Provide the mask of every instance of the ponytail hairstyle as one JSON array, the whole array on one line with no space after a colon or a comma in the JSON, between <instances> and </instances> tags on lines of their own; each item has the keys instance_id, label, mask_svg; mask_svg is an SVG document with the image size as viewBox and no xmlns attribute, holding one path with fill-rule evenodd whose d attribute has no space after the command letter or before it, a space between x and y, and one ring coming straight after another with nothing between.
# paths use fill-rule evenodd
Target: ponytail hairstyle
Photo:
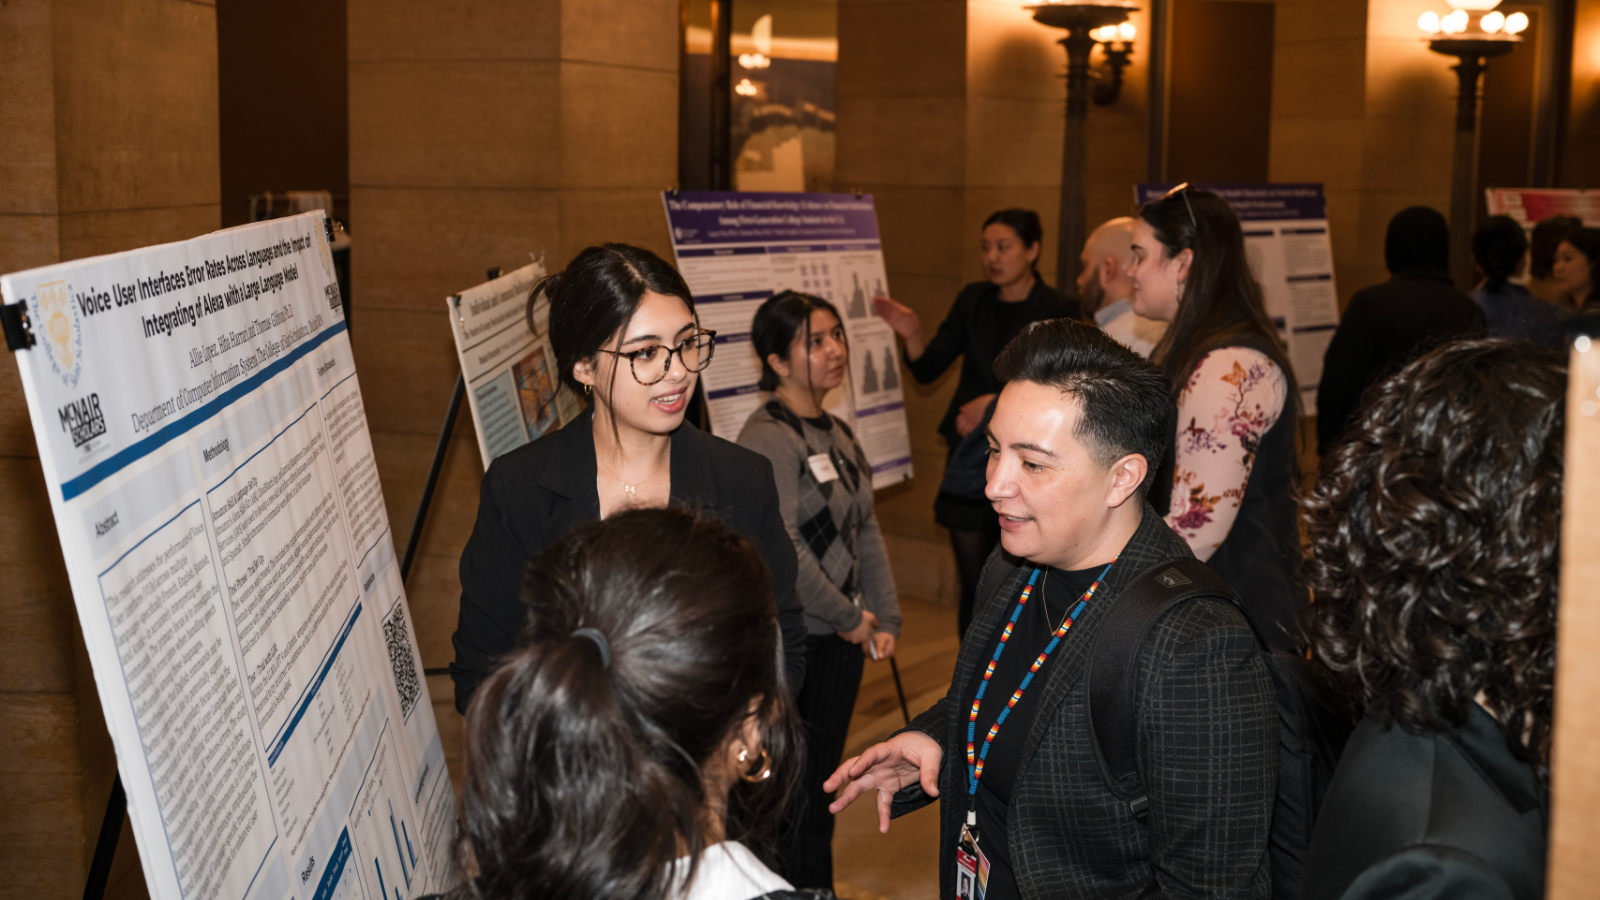
<instances>
[{"instance_id":1,"label":"ponytail hairstyle","mask_svg":"<svg viewBox=\"0 0 1600 900\"><path fill-rule=\"evenodd\" d=\"M758 387L761 391L771 392L779 388L780 376L768 363L768 356L776 354L792 363L791 355L796 335L804 330L805 357L808 365L811 334L810 320L813 312L820 309L829 313L842 325L843 320L833 304L819 297L790 290L786 290L766 300L758 309L752 323L752 343L761 363L761 374Z\"/></svg>"},{"instance_id":2,"label":"ponytail hairstyle","mask_svg":"<svg viewBox=\"0 0 1600 900\"><path fill-rule=\"evenodd\" d=\"M1484 288L1490 291L1498 290L1515 274L1529 247L1528 239L1521 226L1507 215L1490 216L1472 237L1472 250L1475 261L1486 277Z\"/></svg>"},{"instance_id":3,"label":"ponytail hairstyle","mask_svg":"<svg viewBox=\"0 0 1600 900\"><path fill-rule=\"evenodd\" d=\"M997 223L1011 228L1022 242L1025 249L1039 245L1042 239L1043 231L1039 216L1036 211L1019 208L1007 208L995 212L983 221L983 229ZM1036 280L1043 281L1038 272L1037 256L1031 266L1032 273Z\"/></svg>"},{"instance_id":4,"label":"ponytail hairstyle","mask_svg":"<svg viewBox=\"0 0 1600 900\"><path fill-rule=\"evenodd\" d=\"M621 243L609 243L580 250L563 271L540 280L530 293L525 312L531 331L539 332L533 311L541 293L549 298L548 332L560 379L576 393L583 394L584 386L573 376L578 361L590 360L632 321L646 291L682 299L692 317L695 313L693 298L685 281L674 267L649 250ZM609 385L600 396L609 396Z\"/></svg>"},{"instance_id":5,"label":"ponytail hairstyle","mask_svg":"<svg viewBox=\"0 0 1600 900\"><path fill-rule=\"evenodd\" d=\"M1163 259L1170 259L1186 249L1194 250L1188 276L1179 297L1177 316L1151 355L1162 366L1176 391L1181 391L1200 360L1212 350L1230 346L1246 346L1264 351L1286 377L1289 395L1298 409L1299 395L1294 374L1276 330L1266 315L1262 290L1250 270L1239 220L1229 205L1214 192L1185 188L1143 205L1136 215L1150 226L1163 249Z\"/></svg>"},{"instance_id":6,"label":"ponytail hairstyle","mask_svg":"<svg viewBox=\"0 0 1600 900\"><path fill-rule=\"evenodd\" d=\"M799 731L783 681L775 605L766 563L750 544L718 522L671 508L628 510L575 531L530 562L522 592L530 614L516 650L476 692L466 717L462 832L456 848L462 871L479 873L462 886L461 895L479 900L531 900L550 896L583 900L643 900L670 896L690 882L724 798L707 795L705 766L754 715L761 731L773 776L762 783L737 782L727 798L726 837L767 847L798 770ZM673 865L687 854L688 867Z\"/></svg>"}]
</instances>

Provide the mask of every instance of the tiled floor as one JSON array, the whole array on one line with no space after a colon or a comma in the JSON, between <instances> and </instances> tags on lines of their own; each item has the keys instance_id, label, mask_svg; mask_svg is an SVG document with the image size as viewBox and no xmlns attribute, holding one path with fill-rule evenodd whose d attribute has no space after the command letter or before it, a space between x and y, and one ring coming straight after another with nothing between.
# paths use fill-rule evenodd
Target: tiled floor
<instances>
[{"instance_id":1,"label":"tiled floor","mask_svg":"<svg viewBox=\"0 0 1600 900\"><path fill-rule=\"evenodd\" d=\"M834 845L836 890L845 900L930 900L937 897L938 821L937 804L893 821L887 834L878 834L874 798L865 796L837 817ZM913 717L946 693L958 649L956 609L902 598L901 605L905 620L897 657L908 706ZM889 664L868 662L847 745L846 758L889 736L904 725Z\"/></svg>"}]
</instances>

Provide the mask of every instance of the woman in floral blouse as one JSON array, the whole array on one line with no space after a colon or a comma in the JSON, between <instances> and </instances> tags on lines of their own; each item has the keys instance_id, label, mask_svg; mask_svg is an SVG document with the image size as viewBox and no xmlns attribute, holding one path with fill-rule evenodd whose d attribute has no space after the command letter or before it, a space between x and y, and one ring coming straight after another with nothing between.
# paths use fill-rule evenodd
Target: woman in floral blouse
<instances>
[{"instance_id":1,"label":"woman in floral blouse","mask_svg":"<svg viewBox=\"0 0 1600 900\"><path fill-rule=\"evenodd\" d=\"M1140 209L1134 241L1134 312L1172 324L1153 356L1164 367L1178 394L1178 417L1173 444L1150 495L1157 510L1167 507L1167 523L1189 543L1193 552L1236 587L1263 636L1280 648L1291 649L1301 643L1293 629L1294 612L1305 600L1293 581L1299 554L1294 487L1299 475L1295 451L1299 392L1280 341L1264 309L1261 288L1250 272L1239 221L1227 203L1215 194L1182 186Z\"/></svg>"}]
</instances>

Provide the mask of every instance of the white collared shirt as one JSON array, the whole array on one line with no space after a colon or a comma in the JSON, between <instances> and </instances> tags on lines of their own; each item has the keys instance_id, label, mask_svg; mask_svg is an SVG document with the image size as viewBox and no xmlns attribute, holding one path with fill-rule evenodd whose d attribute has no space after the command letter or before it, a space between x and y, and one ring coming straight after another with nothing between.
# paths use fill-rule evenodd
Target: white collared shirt
<instances>
[{"instance_id":1,"label":"white collared shirt","mask_svg":"<svg viewBox=\"0 0 1600 900\"><path fill-rule=\"evenodd\" d=\"M1110 336L1147 359L1168 328L1167 323L1137 315L1131 308L1131 299L1124 299L1104 306L1095 312L1094 317L1097 325Z\"/></svg>"},{"instance_id":2,"label":"white collared shirt","mask_svg":"<svg viewBox=\"0 0 1600 900\"><path fill-rule=\"evenodd\" d=\"M792 885L761 863L751 851L737 841L725 841L706 848L700 860L693 883L687 889L676 894L676 900L749 900L777 890L792 890ZM678 860L674 865L678 869L687 868L686 857Z\"/></svg>"}]
</instances>

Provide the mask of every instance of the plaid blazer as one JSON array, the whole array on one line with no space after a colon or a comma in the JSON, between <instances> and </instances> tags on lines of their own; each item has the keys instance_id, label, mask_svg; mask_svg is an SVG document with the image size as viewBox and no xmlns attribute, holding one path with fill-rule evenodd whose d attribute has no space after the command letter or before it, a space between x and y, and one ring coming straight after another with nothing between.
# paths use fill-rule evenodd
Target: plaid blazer
<instances>
[{"instance_id":1,"label":"plaid blazer","mask_svg":"<svg viewBox=\"0 0 1600 900\"><path fill-rule=\"evenodd\" d=\"M1007 818L1009 854L1022 898L1081 897L1268 898L1271 886L1267 848L1276 788L1278 741L1277 707L1270 678L1248 622L1230 602L1202 599L1181 604L1159 619L1138 654L1136 761L1151 804L1143 822L1109 789L1090 721L1086 672L1098 630L1125 589L1139 574L1170 560L1193 555L1147 503L1140 525L1092 601L1058 649L1038 712L1027 737ZM910 725L939 741L945 753L941 774L941 897L954 898L954 849L967 806L966 709L960 708L981 661L993 652L989 638L1014 603L1033 566L995 551L986 565L985 580L1002 573L998 591L980 598L947 695ZM915 784L895 797L894 816L932 802Z\"/></svg>"}]
</instances>

